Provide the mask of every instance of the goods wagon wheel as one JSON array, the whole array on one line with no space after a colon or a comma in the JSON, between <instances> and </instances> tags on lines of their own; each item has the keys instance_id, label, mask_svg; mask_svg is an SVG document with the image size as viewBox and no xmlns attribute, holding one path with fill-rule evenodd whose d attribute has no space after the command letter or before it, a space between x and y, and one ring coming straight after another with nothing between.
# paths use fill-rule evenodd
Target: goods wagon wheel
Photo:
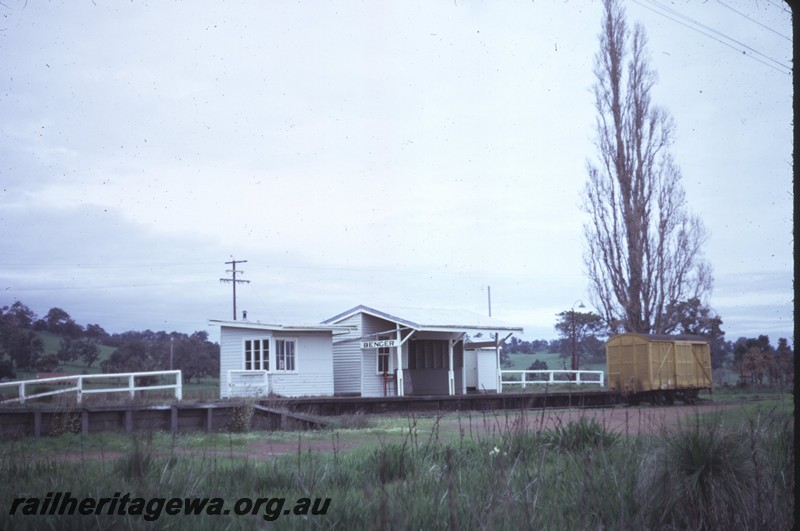
<instances>
[{"instance_id":1,"label":"goods wagon wheel","mask_svg":"<svg viewBox=\"0 0 800 531\"><path fill-rule=\"evenodd\" d=\"M688 389L682 392L682 399L685 404L694 404L698 397L699 391L695 390Z\"/></svg>"},{"instance_id":2,"label":"goods wagon wheel","mask_svg":"<svg viewBox=\"0 0 800 531\"><path fill-rule=\"evenodd\" d=\"M673 391L666 391L664 395L666 405L674 405L675 401L675 392Z\"/></svg>"},{"instance_id":3,"label":"goods wagon wheel","mask_svg":"<svg viewBox=\"0 0 800 531\"><path fill-rule=\"evenodd\" d=\"M649 393L648 400L652 405L661 405L663 402L663 396L661 392L655 391L653 391Z\"/></svg>"}]
</instances>

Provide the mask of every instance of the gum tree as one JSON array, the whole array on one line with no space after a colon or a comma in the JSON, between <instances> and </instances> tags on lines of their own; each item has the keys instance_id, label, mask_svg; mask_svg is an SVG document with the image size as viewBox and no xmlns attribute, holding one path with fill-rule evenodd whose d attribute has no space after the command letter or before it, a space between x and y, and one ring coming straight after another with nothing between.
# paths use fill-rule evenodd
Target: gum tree
<instances>
[{"instance_id":1,"label":"gum tree","mask_svg":"<svg viewBox=\"0 0 800 531\"><path fill-rule=\"evenodd\" d=\"M679 302L695 298L702 300L712 287L710 268L702 256L702 247L707 238L701 219L689 212L679 170L670 153L670 148L674 140L674 123L668 112L651 101L651 89L655 81L655 72L649 67L646 34L642 25L628 26L624 10L616 0L605 0L602 27L594 69L596 80L593 86L596 111L596 159L587 162L588 177L583 197L583 208L590 218L584 228L586 243L584 259L592 301L612 330L645 333L664 333L675 328L674 315L668 309Z\"/></svg>"}]
</instances>

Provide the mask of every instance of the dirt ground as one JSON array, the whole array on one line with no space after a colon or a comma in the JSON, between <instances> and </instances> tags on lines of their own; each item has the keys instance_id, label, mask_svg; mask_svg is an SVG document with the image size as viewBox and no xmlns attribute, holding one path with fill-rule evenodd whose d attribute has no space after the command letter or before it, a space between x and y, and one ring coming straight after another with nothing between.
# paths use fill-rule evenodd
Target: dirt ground
<instances>
[{"instance_id":1,"label":"dirt ground","mask_svg":"<svg viewBox=\"0 0 800 531\"><path fill-rule=\"evenodd\" d=\"M731 406L722 404L702 404L664 407L618 407L612 408L532 410L521 412L493 412L487 415L479 414L461 419L461 428L469 434L469 430L487 433L495 432L502 433L508 429L518 427L536 431L552 429L583 418L593 418L608 429L624 435L655 434L666 428L691 421L697 414L718 412Z\"/></svg>"},{"instance_id":2,"label":"dirt ground","mask_svg":"<svg viewBox=\"0 0 800 531\"><path fill-rule=\"evenodd\" d=\"M478 437L498 435L517 429L536 431L552 429L583 418L593 418L609 429L624 435L653 434L682 423L690 423L697 414L718 412L732 406L723 404L701 404L665 407L624 407L589 409L569 409L475 412L465 412L458 416L447 415L439 420L437 428L441 437ZM167 452L158 452L159 457L168 457L172 453L182 456L211 457L241 457L251 459L268 459L282 455L312 452L332 452L334 448L333 438L302 437L290 442L284 439L275 441L266 436L262 439L250 441L247 445L224 449L194 448L176 448ZM73 450L49 456L50 459L69 461L97 460L109 462L125 457L124 453L114 451L104 452L82 452ZM361 443L350 438L336 441L335 450L341 452L376 441L377 435L367 435ZM419 429L418 437L423 438L429 435L425 430Z\"/></svg>"}]
</instances>

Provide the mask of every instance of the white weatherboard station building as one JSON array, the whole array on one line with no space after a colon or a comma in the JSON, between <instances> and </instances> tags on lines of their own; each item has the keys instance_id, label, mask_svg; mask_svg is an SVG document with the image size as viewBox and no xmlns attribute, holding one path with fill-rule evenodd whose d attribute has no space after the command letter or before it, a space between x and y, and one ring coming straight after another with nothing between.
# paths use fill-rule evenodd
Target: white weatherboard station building
<instances>
[{"instance_id":1,"label":"white weatherboard station building","mask_svg":"<svg viewBox=\"0 0 800 531\"><path fill-rule=\"evenodd\" d=\"M464 395L468 390L495 391L499 388L501 345L515 332L521 333L523 329L474 312L423 308L398 308L381 310L361 305L333 317L318 325L272 325L240 321L210 321L208 324L221 326L221 354L220 375L221 397L281 395L290 397L344 395L371 397L393 396ZM479 334L490 341L475 342L475 336Z\"/></svg>"},{"instance_id":2,"label":"white weatherboard station building","mask_svg":"<svg viewBox=\"0 0 800 531\"><path fill-rule=\"evenodd\" d=\"M332 341L333 334L347 332L346 328L323 325L291 325L265 324L246 321L230 321L210 320L209 325L220 326L220 398L251 396L266 396L270 394L293 397L306 396L330 396L334 395Z\"/></svg>"},{"instance_id":3,"label":"white weatherboard station building","mask_svg":"<svg viewBox=\"0 0 800 531\"><path fill-rule=\"evenodd\" d=\"M334 371L334 389L336 394L345 395L350 394L368 397L391 396L455 395L466 393L468 388L483 391L494 391L498 390L500 345L515 332L523 332L521 327L512 326L492 318L468 311L421 308L397 308L380 310L360 305L327 320L323 324L349 326L350 332L335 337L333 343ZM466 342L468 334L478 335L494 336L491 341L478 343Z\"/></svg>"}]
</instances>

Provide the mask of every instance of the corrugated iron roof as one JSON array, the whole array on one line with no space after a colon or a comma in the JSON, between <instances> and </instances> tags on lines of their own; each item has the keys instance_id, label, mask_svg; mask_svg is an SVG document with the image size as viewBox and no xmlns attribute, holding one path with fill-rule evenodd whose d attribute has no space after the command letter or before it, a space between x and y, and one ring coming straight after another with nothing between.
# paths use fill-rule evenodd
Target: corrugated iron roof
<instances>
[{"instance_id":1,"label":"corrugated iron roof","mask_svg":"<svg viewBox=\"0 0 800 531\"><path fill-rule=\"evenodd\" d=\"M324 321L323 324L333 324L361 312L365 313L415 329L432 331L437 330L474 330L522 332L522 327L512 325L491 317L467 310L457 309L406 307L389 307L383 306L379 309L363 305L359 305Z\"/></svg>"},{"instance_id":2,"label":"corrugated iron roof","mask_svg":"<svg viewBox=\"0 0 800 531\"><path fill-rule=\"evenodd\" d=\"M347 332L351 329L346 326L326 324L284 324L264 323L249 321L218 320L212 319L208 321L210 326L219 326L241 328L271 331L287 331L300 332L329 331L333 333L342 333Z\"/></svg>"}]
</instances>

